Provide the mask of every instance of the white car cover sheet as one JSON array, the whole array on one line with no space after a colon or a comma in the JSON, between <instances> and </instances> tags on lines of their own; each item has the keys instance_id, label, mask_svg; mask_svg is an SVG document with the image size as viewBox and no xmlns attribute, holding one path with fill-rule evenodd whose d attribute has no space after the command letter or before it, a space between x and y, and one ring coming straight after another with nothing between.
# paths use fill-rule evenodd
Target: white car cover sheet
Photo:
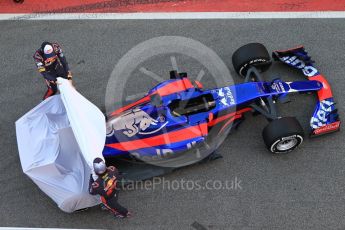
<instances>
[{"instance_id":1,"label":"white car cover sheet","mask_svg":"<svg viewBox=\"0 0 345 230\"><path fill-rule=\"evenodd\" d=\"M88 194L89 177L91 172L93 159L97 157L103 158L102 153L106 136L105 117L99 109L76 91L69 81L64 79L58 78L60 94L46 99L18 120L16 122L16 132L20 159L23 171L38 185L40 189L55 201L60 209L66 212L72 212L79 209L93 206L99 203L99 198Z\"/></svg>"}]
</instances>

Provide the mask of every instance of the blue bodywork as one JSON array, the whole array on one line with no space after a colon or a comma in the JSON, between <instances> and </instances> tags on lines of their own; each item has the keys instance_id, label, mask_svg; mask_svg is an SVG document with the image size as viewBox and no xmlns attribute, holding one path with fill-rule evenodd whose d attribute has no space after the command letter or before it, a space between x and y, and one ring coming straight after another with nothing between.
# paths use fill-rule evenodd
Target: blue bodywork
<instances>
[{"instance_id":1,"label":"blue bodywork","mask_svg":"<svg viewBox=\"0 0 345 230\"><path fill-rule=\"evenodd\" d=\"M108 134L103 154L106 157L122 156L130 154L138 158L151 157L161 157L173 155L190 149L194 146L208 141L211 135L216 138L224 128L242 118L242 113L252 111L251 104L258 102L263 99L270 98L275 101L283 98L292 93L319 91L324 88L324 82L320 82L318 78L312 78L320 75L317 69L312 65L312 61L302 47L292 50L275 52L275 58L293 67L301 70L308 80L304 81L286 82L279 79L269 82L250 82L208 90L204 90L186 77L168 80L159 84L149 91L146 97L140 99L138 103L128 107L120 113L112 115L108 120L107 125ZM311 119L311 129L314 130L339 120L335 109L333 97L320 100L317 104L315 111ZM161 93L168 88L172 93ZM180 84L184 86L180 88L175 86Z\"/></svg>"}]
</instances>

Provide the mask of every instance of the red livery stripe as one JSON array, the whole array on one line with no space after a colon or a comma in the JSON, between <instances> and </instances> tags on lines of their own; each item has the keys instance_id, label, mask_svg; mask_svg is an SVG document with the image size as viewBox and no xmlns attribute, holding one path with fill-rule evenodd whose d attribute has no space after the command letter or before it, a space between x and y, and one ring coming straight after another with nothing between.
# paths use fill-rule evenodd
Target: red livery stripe
<instances>
[{"instance_id":1,"label":"red livery stripe","mask_svg":"<svg viewBox=\"0 0 345 230\"><path fill-rule=\"evenodd\" d=\"M109 116L114 116L119 114L129 109L144 103L146 103L150 101L150 95L149 95L133 103L123 107L117 110L110 114L112 115Z\"/></svg>"},{"instance_id":2,"label":"red livery stripe","mask_svg":"<svg viewBox=\"0 0 345 230\"><path fill-rule=\"evenodd\" d=\"M333 97L332 92L330 85L323 75L316 75L318 76L310 77L309 80L316 80L322 83L323 87L322 89L317 92L319 100L320 101L324 100L325 99L331 98Z\"/></svg>"},{"instance_id":3,"label":"red livery stripe","mask_svg":"<svg viewBox=\"0 0 345 230\"><path fill-rule=\"evenodd\" d=\"M240 118L243 116L240 114L238 115L236 115L234 116L225 123L221 129L219 133L223 133L221 132L228 126L236 119Z\"/></svg>"},{"instance_id":4,"label":"red livery stripe","mask_svg":"<svg viewBox=\"0 0 345 230\"><path fill-rule=\"evenodd\" d=\"M168 95L187 90L187 89L194 88L194 87L188 78L183 78L182 80L178 80L170 83L164 86L163 86L156 91L133 103L125 106L111 113L111 117L119 114L129 109L144 103L146 103L150 101L150 96L158 93L160 96L164 96Z\"/></svg>"},{"instance_id":5,"label":"red livery stripe","mask_svg":"<svg viewBox=\"0 0 345 230\"><path fill-rule=\"evenodd\" d=\"M235 112L225 115L210 121L209 123L208 121L208 126L213 126L232 117L236 115L239 115L243 113L248 112L252 110L251 108L246 108L239 110ZM213 118L213 115L212 116Z\"/></svg>"},{"instance_id":6,"label":"red livery stripe","mask_svg":"<svg viewBox=\"0 0 345 230\"><path fill-rule=\"evenodd\" d=\"M161 96L165 96L171 94L187 90L187 89L194 88L189 79L185 78L183 78L183 79L172 82L166 85L161 87L162 88L157 89L157 93Z\"/></svg>"},{"instance_id":7,"label":"red livery stripe","mask_svg":"<svg viewBox=\"0 0 345 230\"><path fill-rule=\"evenodd\" d=\"M124 151L132 151L138 149L147 148L167 144L172 143L179 142L207 135L207 123L203 123L198 125L189 127L184 129L163 134L148 138L140 139L132 141L110 144L105 146Z\"/></svg>"}]
</instances>

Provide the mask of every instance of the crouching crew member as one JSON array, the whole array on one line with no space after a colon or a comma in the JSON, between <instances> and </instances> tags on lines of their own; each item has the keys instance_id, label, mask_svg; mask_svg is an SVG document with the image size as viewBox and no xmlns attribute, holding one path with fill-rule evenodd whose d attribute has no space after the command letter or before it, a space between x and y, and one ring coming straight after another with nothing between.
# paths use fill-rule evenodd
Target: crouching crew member
<instances>
[{"instance_id":1,"label":"crouching crew member","mask_svg":"<svg viewBox=\"0 0 345 230\"><path fill-rule=\"evenodd\" d=\"M113 166L109 166L107 169L105 162L100 158L95 158L93 162L94 171L97 175L97 179L94 179L92 175L90 175L89 192L93 195L101 195L101 200L103 204L107 209L113 213L115 217L119 218L123 218L130 217L130 212L125 208L118 203L119 188L117 183L119 179L119 171Z\"/></svg>"}]
</instances>

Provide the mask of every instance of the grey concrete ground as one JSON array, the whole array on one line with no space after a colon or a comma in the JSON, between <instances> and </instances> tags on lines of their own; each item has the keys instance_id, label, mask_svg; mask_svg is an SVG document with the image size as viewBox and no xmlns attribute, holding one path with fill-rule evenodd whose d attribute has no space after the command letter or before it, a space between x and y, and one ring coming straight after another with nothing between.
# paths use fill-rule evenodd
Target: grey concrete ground
<instances>
[{"instance_id":1,"label":"grey concrete ground","mask_svg":"<svg viewBox=\"0 0 345 230\"><path fill-rule=\"evenodd\" d=\"M157 36L170 35L183 36L197 40L214 50L229 67L232 73L231 56L235 49L243 44L255 41L263 43L271 50L288 48L300 44L304 44L321 70L327 77L333 88L339 110L340 116L344 118L345 102L345 82L344 78L345 48L345 23L344 19L330 20L299 20L224 20L186 21L182 20L170 21L35 21L0 21L0 77L0 128L1 132L0 145L0 185L0 226L139 229L195 229L192 225L195 221L209 229L345 229L345 223L345 170L344 131L315 139L307 139L301 148L286 156L273 156L266 150L261 137L261 131L266 123L262 117L249 117L238 131L229 136L218 151L224 155L223 159L206 164L192 166L165 176L164 180L199 180L203 183L209 180L231 181L236 179L240 181L241 188L213 190L169 190L161 184L149 190L122 191L120 201L133 212L133 218L124 220L115 220L107 213L96 207L82 213L66 214L59 210L54 203L37 188L29 178L22 173L18 155L14 122L26 112L39 103L45 90L44 82L36 71L32 58L33 52L44 39L58 41L62 44L73 71L78 90L98 106L104 107L105 91L108 79L115 65L126 52L141 42ZM280 107L284 115L296 115L307 131L309 118L313 108L315 98L311 95L298 95L291 98L293 102ZM143 92L157 82L142 75L141 84L128 84L127 89L131 94ZM284 80L296 80L302 77L279 65L276 65L269 71L279 73ZM161 74L170 70L164 60L160 60L151 63L150 69ZM185 70L198 71L196 67L191 63L184 63L177 57L177 63Z\"/></svg>"}]
</instances>

